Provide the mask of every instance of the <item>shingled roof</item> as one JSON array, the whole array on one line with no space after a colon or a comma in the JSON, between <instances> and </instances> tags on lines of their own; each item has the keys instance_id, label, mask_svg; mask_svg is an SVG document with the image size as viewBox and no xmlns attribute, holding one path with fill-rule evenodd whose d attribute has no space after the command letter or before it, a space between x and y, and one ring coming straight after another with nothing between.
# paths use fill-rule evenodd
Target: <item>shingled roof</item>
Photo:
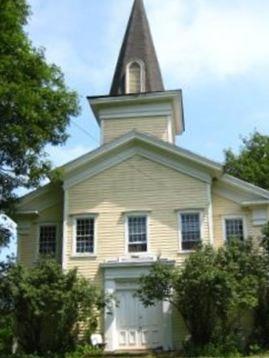
<instances>
[{"instance_id":1,"label":"shingled roof","mask_svg":"<svg viewBox=\"0 0 269 358\"><path fill-rule=\"evenodd\" d=\"M126 67L129 62L136 59L143 60L145 67L145 92L164 91L163 81L157 57L152 38L150 28L144 7L143 0L135 0L129 20L127 28L116 67L116 68L111 88L110 95L118 95L125 94L125 85Z\"/></svg>"}]
</instances>

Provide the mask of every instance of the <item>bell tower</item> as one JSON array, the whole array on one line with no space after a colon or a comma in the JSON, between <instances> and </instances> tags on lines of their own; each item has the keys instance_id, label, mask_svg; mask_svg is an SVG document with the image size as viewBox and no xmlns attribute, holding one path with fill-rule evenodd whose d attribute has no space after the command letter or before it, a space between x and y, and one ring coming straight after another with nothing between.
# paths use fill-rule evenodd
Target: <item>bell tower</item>
<instances>
[{"instance_id":1,"label":"bell tower","mask_svg":"<svg viewBox=\"0 0 269 358\"><path fill-rule=\"evenodd\" d=\"M175 137L184 131L184 123L182 94L181 90L165 91L159 64L154 45L144 5L143 0L134 0L133 6L117 62L109 95L107 96L96 96L88 97L91 106L101 130L101 144L105 144L113 141L129 132L134 131L139 132L153 136L160 140L172 143L175 143Z\"/></svg>"},{"instance_id":2,"label":"bell tower","mask_svg":"<svg viewBox=\"0 0 269 358\"><path fill-rule=\"evenodd\" d=\"M129 20L117 63L115 72L110 92L110 95L114 95L160 91L164 91L163 81L149 25L143 2L143 0L135 0Z\"/></svg>"}]
</instances>

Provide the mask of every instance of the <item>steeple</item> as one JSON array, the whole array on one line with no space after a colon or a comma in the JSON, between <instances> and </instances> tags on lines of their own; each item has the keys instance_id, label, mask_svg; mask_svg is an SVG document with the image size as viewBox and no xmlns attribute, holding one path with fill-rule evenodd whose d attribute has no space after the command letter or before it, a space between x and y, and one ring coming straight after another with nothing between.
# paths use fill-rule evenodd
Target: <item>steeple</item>
<instances>
[{"instance_id":1,"label":"steeple","mask_svg":"<svg viewBox=\"0 0 269 358\"><path fill-rule=\"evenodd\" d=\"M147 92L164 91L163 83L160 69L152 38L149 25L144 7L143 0L135 0L130 17L118 60L111 88L110 94L111 96L132 93L140 93Z\"/></svg>"}]
</instances>

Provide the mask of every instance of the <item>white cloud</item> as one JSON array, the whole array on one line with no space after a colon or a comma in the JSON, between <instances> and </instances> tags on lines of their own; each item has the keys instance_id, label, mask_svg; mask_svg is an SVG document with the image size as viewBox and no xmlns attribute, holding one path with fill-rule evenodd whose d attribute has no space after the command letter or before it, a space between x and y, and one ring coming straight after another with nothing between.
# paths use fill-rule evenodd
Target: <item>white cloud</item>
<instances>
[{"instance_id":1,"label":"white cloud","mask_svg":"<svg viewBox=\"0 0 269 358\"><path fill-rule=\"evenodd\" d=\"M269 7L264 1L250 2L246 0L229 2L205 0L165 0L147 0L148 8L156 45L161 64L167 74L176 81L183 81L187 83L197 80L205 80L216 76L218 80L228 76L241 75L249 71L269 66L269 48L267 44L269 36Z\"/></svg>"},{"instance_id":2,"label":"white cloud","mask_svg":"<svg viewBox=\"0 0 269 358\"><path fill-rule=\"evenodd\" d=\"M92 37L95 30L98 31L94 26L92 10L95 5L94 3L85 6L85 2L82 0L75 1L71 0L60 0L56 2L53 0L29 0L33 14L30 19L27 29L35 46L45 48L46 56L49 62L54 63L60 66L67 79L67 83L74 88L79 89L81 95L89 94L88 91L95 92L102 90L107 81L104 79L111 74L105 64L108 61L101 55L99 45L100 41L93 41L97 36Z\"/></svg>"},{"instance_id":3,"label":"white cloud","mask_svg":"<svg viewBox=\"0 0 269 358\"><path fill-rule=\"evenodd\" d=\"M249 71L269 68L269 46L267 45L269 36L269 2L262 0L235 0L231 1L217 0L144 0L153 32L156 46L163 71L170 81L187 85L196 81L205 81L215 79L219 80L232 76L242 75ZM61 66L69 79L81 88L86 88L97 93L109 88L114 67L133 0L111 0L100 3L100 0L83 1L59 0L56 5L54 1L30 0L33 7L33 15L29 26L29 30L36 43L46 47L49 60L55 62Z\"/></svg>"}]
</instances>

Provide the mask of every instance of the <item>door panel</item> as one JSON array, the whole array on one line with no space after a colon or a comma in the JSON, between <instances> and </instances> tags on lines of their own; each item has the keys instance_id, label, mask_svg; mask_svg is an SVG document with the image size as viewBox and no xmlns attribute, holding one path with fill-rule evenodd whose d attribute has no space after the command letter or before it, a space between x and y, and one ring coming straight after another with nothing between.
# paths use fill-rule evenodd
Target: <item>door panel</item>
<instances>
[{"instance_id":1,"label":"door panel","mask_svg":"<svg viewBox=\"0 0 269 358\"><path fill-rule=\"evenodd\" d=\"M139 301L138 297L134 297L135 290L122 290L117 293L118 306L116 310L116 318L118 337L118 342L119 348L128 348L141 349L154 348L162 346L161 327L161 316L162 312L160 303L152 307L146 307Z\"/></svg>"}]
</instances>

